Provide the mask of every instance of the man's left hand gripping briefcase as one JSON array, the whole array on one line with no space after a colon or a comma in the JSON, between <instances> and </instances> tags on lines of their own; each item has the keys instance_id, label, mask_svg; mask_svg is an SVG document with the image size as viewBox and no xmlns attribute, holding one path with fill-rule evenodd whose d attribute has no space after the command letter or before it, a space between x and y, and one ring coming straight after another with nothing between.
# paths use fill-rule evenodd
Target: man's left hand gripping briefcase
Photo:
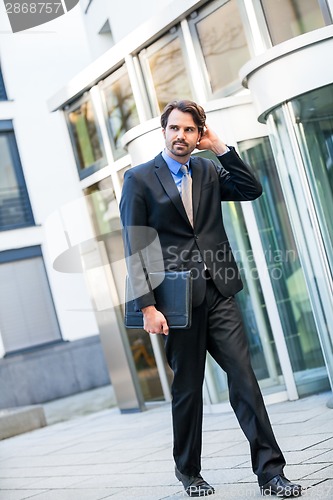
<instances>
[{"instance_id":1,"label":"man's left hand gripping briefcase","mask_svg":"<svg viewBox=\"0 0 333 500\"><path fill-rule=\"evenodd\" d=\"M183 329L191 327L192 311L192 278L191 271L182 271L180 272L157 272L149 274L150 282L156 301L156 308L163 313L168 323L169 328L176 328ZM134 300L127 300L130 295L130 282L127 275L126 282L125 324L126 328L143 328L143 316L142 312L135 309Z\"/></svg>"}]
</instances>

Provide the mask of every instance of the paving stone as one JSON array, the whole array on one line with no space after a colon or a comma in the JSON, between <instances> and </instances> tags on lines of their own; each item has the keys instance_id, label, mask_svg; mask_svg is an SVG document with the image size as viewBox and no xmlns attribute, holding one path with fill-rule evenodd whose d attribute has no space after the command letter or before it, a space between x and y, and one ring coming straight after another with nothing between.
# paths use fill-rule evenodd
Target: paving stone
<instances>
[{"instance_id":1,"label":"paving stone","mask_svg":"<svg viewBox=\"0 0 333 500\"><path fill-rule=\"evenodd\" d=\"M116 408L104 410L13 437L0 442L0 500L24 500L31 497L37 500L93 500L116 499L156 500L188 498L181 485L175 478L172 454L172 433L170 404L165 403L138 414L122 415ZM287 477L302 484L305 498L327 500L333 498L333 437L333 411L326 407L327 393L292 402L277 403L268 407L280 445L286 456L288 464L285 470ZM246 500L250 498L261 498L256 477L252 471L248 444L239 427L231 410L226 406L221 413L205 409L203 440L203 476L216 488L215 500Z\"/></svg>"},{"instance_id":2,"label":"paving stone","mask_svg":"<svg viewBox=\"0 0 333 500\"><path fill-rule=\"evenodd\" d=\"M32 497L39 496L39 500L43 500L40 494L47 493L47 490L23 490L11 489L13 490L5 489L0 489L0 500L24 500Z\"/></svg>"}]
</instances>

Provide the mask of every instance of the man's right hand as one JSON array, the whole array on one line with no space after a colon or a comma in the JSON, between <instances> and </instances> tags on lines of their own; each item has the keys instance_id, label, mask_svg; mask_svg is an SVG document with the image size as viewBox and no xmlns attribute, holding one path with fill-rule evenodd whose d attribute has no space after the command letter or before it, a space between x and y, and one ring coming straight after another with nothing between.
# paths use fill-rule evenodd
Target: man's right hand
<instances>
[{"instance_id":1,"label":"man's right hand","mask_svg":"<svg viewBox=\"0 0 333 500\"><path fill-rule=\"evenodd\" d=\"M168 335L169 329L165 316L152 305L142 308L143 317L144 321L144 330L149 333L156 334L161 334Z\"/></svg>"}]
</instances>

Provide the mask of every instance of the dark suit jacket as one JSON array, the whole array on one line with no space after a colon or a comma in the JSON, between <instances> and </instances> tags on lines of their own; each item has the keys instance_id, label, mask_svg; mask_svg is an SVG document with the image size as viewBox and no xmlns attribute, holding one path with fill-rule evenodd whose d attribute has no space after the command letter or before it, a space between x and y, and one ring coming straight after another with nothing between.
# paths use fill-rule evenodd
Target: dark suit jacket
<instances>
[{"instance_id":1,"label":"dark suit jacket","mask_svg":"<svg viewBox=\"0 0 333 500\"><path fill-rule=\"evenodd\" d=\"M136 305L138 309L155 303L153 290L144 287L139 291L146 279L143 273L138 279L138 266L145 271L158 270L154 266L159 258L158 251L146 252L142 249L151 245L156 230L162 250L163 265L166 271L193 269L193 306L199 305L205 297L204 261L216 286L222 295L227 297L233 295L242 289L242 284L224 227L221 209L221 201L241 201L254 200L262 194L261 186L249 167L243 162L234 149L230 147L230 152L218 157L216 161L200 157L191 157L194 227L189 222L180 196L171 174L161 154L150 161L126 171L120 206L121 217L124 230L124 244L127 257L140 253L140 266L137 259L133 266L129 265L129 273L138 288L136 295ZM140 227L137 231L131 231L133 227Z\"/></svg>"}]
</instances>

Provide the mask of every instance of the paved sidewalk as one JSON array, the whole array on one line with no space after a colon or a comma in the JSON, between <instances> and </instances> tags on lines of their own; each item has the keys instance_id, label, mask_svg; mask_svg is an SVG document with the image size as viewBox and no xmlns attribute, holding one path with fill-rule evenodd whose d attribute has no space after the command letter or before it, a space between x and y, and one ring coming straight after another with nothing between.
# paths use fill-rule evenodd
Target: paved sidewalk
<instances>
[{"instance_id":1,"label":"paved sidewalk","mask_svg":"<svg viewBox=\"0 0 333 500\"><path fill-rule=\"evenodd\" d=\"M124 499L151 500L188 498L173 473L170 404L164 404L142 413L121 415L116 407L62 422L0 442L0 500L21 500L31 498L35 500L79 500ZM305 489L304 499L333 499L333 411L325 406L331 394L326 393L291 402L285 402L267 406L280 445L284 451L288 462L285 473L292 480L300 481ZM218 412L206 407L204 418L203 475L217 489L212 499L241 500L261 498L256 479L251 470L248 445L231 410L227 406Z\"/></svg>"}]
</instances>

